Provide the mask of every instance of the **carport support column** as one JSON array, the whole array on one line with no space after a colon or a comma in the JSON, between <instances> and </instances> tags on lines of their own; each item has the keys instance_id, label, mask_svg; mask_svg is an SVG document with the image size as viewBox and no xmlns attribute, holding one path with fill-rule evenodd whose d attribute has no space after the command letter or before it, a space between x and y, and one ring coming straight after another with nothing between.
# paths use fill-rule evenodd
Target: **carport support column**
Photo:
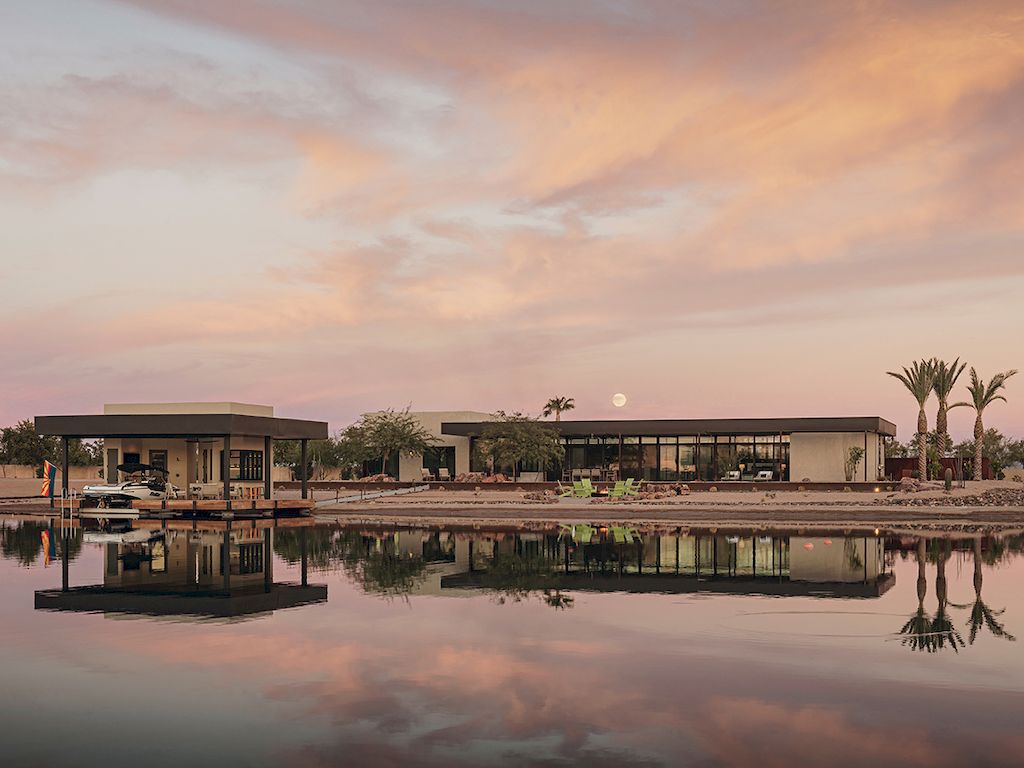
<instances>
[{"instance_id":1,"label":"carport support column","mask_svg":"<svg viewBox=\"0 0 1024 768\"><path fill-rule=\"evenodd\" d=\"M69 489L69 437L62 437L62 496L67 498Z\"/></svg>"},{"instance_id":2,"label":"carport support column","mask_svg":"<svg viewBox=\"0 0 1024 768\"><path fill-rule=\"evenodd\" d=\"M300 454L301 490L301 499L308 499L308 440L303 438L300 442Z\"/></svg>"},{"instance_id":3,"label":"carport support column","mask_svg":"<svg viewBox=\"0 0 1024 768\"><path fill-rule=\"evenodd\" d=\"M264 497L268 500L272 498L272 485L271 476L273 464L273 439L267 435L264 440L264 464L263 468L264 476Z\"/></svg>"},{"instance_id":4,"label":"carport support column","mask_svg":"<svg viewBox=\"0 0 1024 768\"><path fill-rule=\"evenodd\" d=\"M223 497L229 510L231 506L230 471L230 463L231 441L230 435L225 435L223 439L223 449L222 454L221 469L223 489Z\"/></svg>"}]
</instances>

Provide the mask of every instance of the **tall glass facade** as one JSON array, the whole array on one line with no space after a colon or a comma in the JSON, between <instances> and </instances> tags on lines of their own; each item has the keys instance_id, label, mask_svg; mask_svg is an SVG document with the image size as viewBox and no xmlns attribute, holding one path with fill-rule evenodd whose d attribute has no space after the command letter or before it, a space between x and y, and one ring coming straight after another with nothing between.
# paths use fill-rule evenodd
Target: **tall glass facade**
<instances>
[{"instance_id":1,"label":"tall glass facade","mask_svg":"<svg viewBox=\"0 0 1024 768\"><path fill-rule=\"evenodd\" d=\"M565 456L562 466L547 469L549 480L572 479L585 476L608 480L632 478L667 482L751 480L761 472L770 471L774 480L789 480L790 458L790 436L786 434L764 434L760 435L688 435L684 436L604 435L564 438Z\"/></svg>"}]
</instances>

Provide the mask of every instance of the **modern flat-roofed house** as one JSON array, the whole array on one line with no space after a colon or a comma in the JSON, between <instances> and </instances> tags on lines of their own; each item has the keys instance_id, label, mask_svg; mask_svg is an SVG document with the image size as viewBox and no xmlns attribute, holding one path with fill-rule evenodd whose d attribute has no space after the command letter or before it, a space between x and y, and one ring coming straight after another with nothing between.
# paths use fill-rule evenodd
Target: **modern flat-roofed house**
<instances>
[{"instance_id":1,"label":"modern flat-roofed house","mask_svg":"<svg viewBox=\"0 0 1024 768\"><path fill-rule=\"evenodd\" d=\"M300 440L304 455L308 440L327 438L329 426L324 422L274 417L274 407L230 402L210 403L108 404L101 415L75 415L37 416L34 421L38 434L58 436L65 440L63 486L67 489L67 440L71 438L102 438L104 442L104 478L113 483L117 478L117 466L129 464L147 464L167 471L169 481L190 495L216 492L229 499L233 490L242 490L251 496L272 497L273 443L277 440ZM303 478L303 499L308 494Z\"/></svg>"},{"instance_id":2,"label":"modern flat-roofed house","mask_svg":"<svg viewBox=\"0 0 1024 768\"><path fill-rule=\"evenodd\" d=\"M879 417L813 417L801 418L610 420L547 422L560 433L566 454L561 467L517 467L517 475L525 479L550 480L586 477L603 480L634 478L656 481L711 481L764 479L821 482L846 482L846 466L851 447L863 450L852 481L871 482L884 478L885 440L896 436L895 424ZM424 468L436 478L435 468L445 465L452 476L467 472L484 472L488 469L474 449L490 417L483 413L464 412L417 412L413 414L440 441L428 454L402 457L396 461L397 478L403 481L421 480Z\"/></svg>"}]
</instances>

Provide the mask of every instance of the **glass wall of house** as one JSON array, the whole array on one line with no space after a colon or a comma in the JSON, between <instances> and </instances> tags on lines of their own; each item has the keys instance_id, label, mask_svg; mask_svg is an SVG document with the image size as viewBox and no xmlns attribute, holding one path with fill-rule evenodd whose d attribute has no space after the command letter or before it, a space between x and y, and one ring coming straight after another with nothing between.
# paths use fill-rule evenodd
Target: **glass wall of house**
<instances>
[{"instance_id":1,"label":"glass wall of house","mask_svg":"<svg viewBox=\"0 0 1024 768\"><path fill-rule=\"evenodd\" d=\"M399 475L399 457L397 453L393 453L388 457L387 466L383 467L383 457L379 457L369 460L363 462L362 473L362 477L371 477L377 475L384 474L397 479Z\"/></svg>"},{"instance_id":2,"label":"glass wall of house","mask_svg":"<svg viewBox=\"0 0 1024 768\"><path fill-rule=\"evenodd\" d=\"M752 480L761 472L770 472L773 480L788 480L790 436L785 434L761 435L702 435L658 436L630 435L571 437L564 439L565 459L561 468L548 468L548 480L572 480L588 477L599 480L610 481L629 478L668 482Z\"/></svg>"},{"instance_id":3,"label":"glass wall of house","mask_svg":"<svg viewBox=\"0 0 1024 768\"><path fill-rule=\"evenodd\" d=\"M422 456L422 467L427 470L433 478L443 478L442 468L446 469L448 478L454 478L456 474L455 467L455 448L451 446L434 446L426 450Z\"/></svg>"}]
</instances>

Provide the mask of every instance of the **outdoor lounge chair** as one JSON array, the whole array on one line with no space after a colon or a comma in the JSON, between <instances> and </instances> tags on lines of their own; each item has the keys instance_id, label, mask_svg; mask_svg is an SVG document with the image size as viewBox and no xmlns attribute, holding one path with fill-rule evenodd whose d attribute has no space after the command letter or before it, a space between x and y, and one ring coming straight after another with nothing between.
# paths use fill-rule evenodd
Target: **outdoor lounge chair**
<instances>
[{"instance_id":1,"label":"outdoor lounge chair","mask_svg":"<svg viewBox=\"0 0 1024 768\"><path fill-rule=\"evenodd\" d=\"M440 467L438 471L438 480L443 481L451 481L451 476L448 467Z\"/></svg>"},{"instance_id":2,"label":"outdoor lounge chair","mask_svg":"<svg viewBox=\"0 0 1024 768\"><path fill-rule=\"evenodd\" d=\"M637 496L641 491L643 480L634 481L634 478L628 478L625 482L625 496Z\"/></svg>"},{"instance_id":3,"label":"outdoor lounge chair","mask_svg":"<svg viewBox=\"0 0 1024 768\"><path fill-rule=\"evenodd\" d=\"M738 470L734 470L730 471L727 471L721 479L723 481L737 481L741 480L741 472Z\"/></svg>"},{"instance_id":4,"label":"outdoor lounge chair","mask_svg":"<svg viewBox=\"0 0 1024 768\"><path fill-rule=\"evenodd\" d=\"M569 497L574 495L575 490L574 486L565 487L561 482L558 482L558 493L559 497L564 498Z\"/></svg>"},{"instance_id":5,"label":"outdoor lounge chair","mask_svg":"<svg viewBox=\"0 0 1024 768\"><path fill-rule=\"evenodd\" d=\"M434 476L429 469L425 467L421 469L421 481L425 482L434 480Z\"/></svg>"},{"instance_id":6,"label":"outdoor lounge chair","mask_svg":"<svg viewBox=\"0 0 1024 768\"><path fill-rule=\"evenodd\" d=\"M610 490L608 494L610 498L622 498L626 496L626 481L620 481L615 481L614 487Z\"/></svg>"},{"instance_id":7,"label":"outdoor lounge chair","mask_svg":"<svg viewBox=\"0 0 1024 768\"><path fill-rule=\"evenodd\" d=\"M753 477L754 481L769 481L773 480L774 474L772 470L762 470L758 471L754 478Z\"/></svg>"},{"instance_id":8,"label":"outdoor lounge chair","mask_svg":"<svg viewBox=\"0 0 1024 768\"><path fill-rule=\"evenodd\" d=\"M589 478L585 478L579 481L574 481L573 486L572 495L577 498L588 498L594 495L596 489L593 486Z\"/></svg>"}]
</instances>

